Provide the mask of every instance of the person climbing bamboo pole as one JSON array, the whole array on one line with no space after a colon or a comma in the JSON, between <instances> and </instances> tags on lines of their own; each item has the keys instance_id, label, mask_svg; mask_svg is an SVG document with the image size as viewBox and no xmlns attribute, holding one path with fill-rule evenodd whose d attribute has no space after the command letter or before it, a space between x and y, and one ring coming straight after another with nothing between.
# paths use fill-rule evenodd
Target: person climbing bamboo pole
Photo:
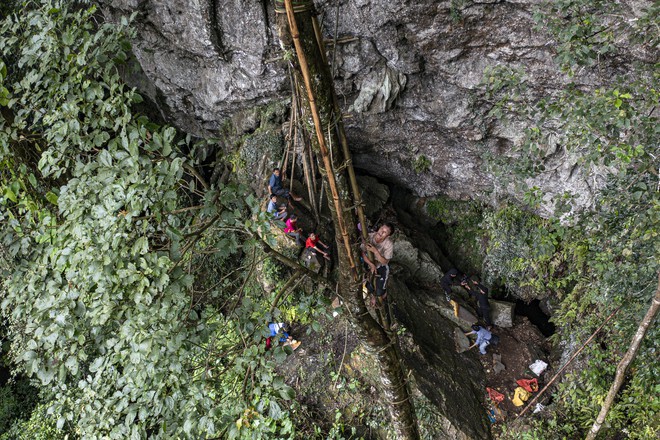
<instances>
[{"instance_id":1,"label":"person climbing bamboo pole","mask_svg":"<svg viewBox=\"0 0 660 440\"><path fill-rule=\"evenodd\" d=\"M629 366L635 358L641 344L649 328L660 310L660 271L658 277L658 285L653 299L646 314L642 320L633 338L629 348L617 367L615 378L603 403L601 409L585 440L594 440L603 424L618 392L624 381L627 370Z\"/></svg>"},{"instance_id":2,"label":"person climbing bamboo pole","mask_svg":"<svg viewBox=\"0 0 660 440\"><path fill-rule=\"evenodd\" d=\"M311 88L311 80L309 76L309 68L300 42L299 33L295 19L292 5L290 1L285 1L287 17L291 33L298 55L298 59L308 96L309 103L316 133L323 162L327 172L328 183L330 188L335 209L339 212L343 211L342 202L337 189L336 179L334 173L325 139L323 132L323 127L320 119L315 97ZM338 227L341 232L344 244L348 251L350 248L350 243L343 216L337 216L338 223ZM349 250L347 253L356 277L357 273L355 261Z\"/></svg>"},{"instance_id":3,"label":"person climbing bamboo pole","mask_svg":"<svg viewBox=\"0 0 660 440\"><path fill-rule=\"evenodd\" d=\"M315 125L316 140L312 135L314 151L322 156L320 170L331 200L330 206L335 228L335 238L338 244L337 257L338 292L347 309L349 320L353 323L358 337L372 355L380 372L380 385L381 397L390 417L392 427L397 439L414 440L419 438L415 415L402 365L392 342L384 330L369 313L362 297L361 276L364 270L361 265L356 265L360 255L358 233L355 216L356 195L360 190L351 186L348 170L352 165L343 153L337 132L331 124L341 124L341 120L335 116L333 98L334 87L328 66L321 53L314 30L312 4L310 0L296 1L295 8L290 0L275 0L279 38L285 50L295 51L297 58L292 61L292 69L299 78L301 96L307 96L309 101L305 107L305 119Z\"/></svg>"}]
</instances>

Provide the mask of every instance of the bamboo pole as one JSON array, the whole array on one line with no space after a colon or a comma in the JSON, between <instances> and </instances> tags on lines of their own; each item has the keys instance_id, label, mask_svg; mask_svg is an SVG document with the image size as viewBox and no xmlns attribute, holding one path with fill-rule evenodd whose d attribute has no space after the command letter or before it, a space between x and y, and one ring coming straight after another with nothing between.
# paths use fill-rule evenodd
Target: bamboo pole
<instances>
[{"instance_id":1,"label":"bamboo pole","mask_svg":"<svg viewBox=\"0 0 660 440\"><path fill-rule=\"evenodd\" d=\"M365 243L368 242L368 236L366 218L364 214L363 205L361 194L353 166L352 165L352 156L349 149L344 127L342 123L336 123L336 128L342 149L344 159L348 165L347 168L350 183L353 194L354 200L358 213L358 218L362 227L362 237ZM313 24L315 35L323 58L327 65L326 51L317 18L313 16ZM332 93L332 98L334 110L334 116L340 120L341 114L337 97L333 88ZM370 259L373 259L373 254L369 253Z\"/></svg>"},{"instance_id":2,"label":"bamboo pole","mask_svg":"<svg viewBox=\"0 0 660 440\"><path fill-rule=\"evenodd\" d=\"M595 440L596 437L602 426L618 392L622 385L628 368L636 356L638 350L649 328L660 310L660 272L658 275L658 286L654 297L632 340L630 347L618 365L615 378L603 403L600 411L590 430L587 435L585 440Z\"/></svg>"},{"instance_id":3,"label":"bamboo pole","mask_svg":"<svg viewBox=\"0 0 660 440\"><path fill-rule=\"evenodd\" d=\"M527 405L518 415L518 417L522 417L527 411L540 397L550 386L559 376L572 362L577 356L595 337L600 331L611 319L619 310L622 307L620 306L612 312L607 318L593 333L587 340L571 357L564 365L552 378L546 385Z\"/></svg>"},{"instance_id":4,"label":"bamboo pole","mask_svg":"<svg viewBox=\"0 0 660 440\"><path fill-rule=\"evenodd\" d=\"M300 131L301 135L300 138L302 141L302 151L301 155L303 162L306 175L308 191L308 195L313 212L317 223L320 223L320 213L314 197L314 191L316 187L316 179L314 174L315 172L312 161L311 145L310 144L307 137L307 132L302 126ZM302 105L300 101L301 99L298 92L299 89L297 77L294 77L294 81L297 85L292 89L296 104L296 121L297 119L296 131L302 119ZM308 170L307 164L309 164L309 168ZM312 179L310 180L310 174Z\"/></svg>"},{"instance_id":5,"label":"bamboo pole","mask_svg":"<svg viewBox=\"0 0 660 440\"><path fill-rule=\"evenodd\" d=\"M300 65L302 74L308 94L308 99L323 161L328 174L328 182L330 187L333 203L337 212L338 227L342 237L354 278L357 279L357 267L352 255L350 241L342 214L343 208L338 191L332 164L329 157L316 102L309 73L309 69L304 51L300 42L298 29L291 0L284 0L285 4L286 12L292 37Z\"/></svg>"}]
</instances>

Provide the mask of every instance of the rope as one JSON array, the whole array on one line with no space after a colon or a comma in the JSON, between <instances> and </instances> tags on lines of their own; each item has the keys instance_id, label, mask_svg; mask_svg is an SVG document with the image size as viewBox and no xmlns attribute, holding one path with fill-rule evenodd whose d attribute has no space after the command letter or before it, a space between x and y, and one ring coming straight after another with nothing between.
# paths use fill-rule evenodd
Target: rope
<instances>
[{"instance_id":1,"label":"rope","mask_svg":"<svg viewBox=\"0 0 660 440\"><path fill-rule=\"evenodd\" d=\"M408 396L404 399L399 401L388 401L393 405L399 405L404 403L410 400L410 396ZM405 383L404 385L401 386L405 386Z\"/></svg>"},{"instance_id":2,"label":"rope","mask_svg":"<svg viewBox=\"0 0 660 440\"><path fill-rule=\"evenodd\" d=\"M308 0L304 0L302 1L293 1L292 3L293 7L292 10L294 13L298 13L305 12L313 10L313 2ZM285 14L287 13L284 0L275 0L275 12L278 14Z\"/></svg>"}]
</instances>

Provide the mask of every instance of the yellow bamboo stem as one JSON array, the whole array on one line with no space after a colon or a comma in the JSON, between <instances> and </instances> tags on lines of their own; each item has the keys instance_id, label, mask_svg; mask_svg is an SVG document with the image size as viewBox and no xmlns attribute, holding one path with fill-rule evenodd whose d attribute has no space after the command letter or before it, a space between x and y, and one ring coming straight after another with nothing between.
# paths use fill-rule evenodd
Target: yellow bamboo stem
<instances>
[{"instance_id":1,"label":"yellow bamboo stem","mask_svg":"<svg viewBox=\"0 0 660 440\"><path fill-rule=\"evenodd\" d=\"M337 219L338 225L346 250L350 265L353 270L354 277L357 277L356 265L352 253L349 236L347 230L343 217L343 209L337 188L336 180L331 162L329 156L314 94L309 73L309 68L299 37L299 32L296 21L291 0L285 0L285 5L288 21L301 70L307 91L310 108L315 127L315 131L319 142L319 146L324 165L327 171L328 179L334 206L337 213Z\"/></svg>"},{"instance_id":2,"label":"yellow bamboo stem","mask_svg":"<svg viewBox=\"0 0 660 440\"><path fill-rule=\"evenodd\" d=\"M343 123L336 123L337 130L344 157L347 164L347 169L355 203L357 207L358 214L358 218L362 227L362 237L365 242L368 242L368 236L366 220L364 213L360 190L357 181L354 169L352 165L352 156L349 149L347 139L344 128ZM326 51L324 41L322 37L317 17L313 15L313 26L318 45L324 60L327 63ZM341 114L337 97L333 87L332 92L332 97L335 117L341 118ZM374 256L369 253L370 260Z\"/></svg>"}]
</instances>

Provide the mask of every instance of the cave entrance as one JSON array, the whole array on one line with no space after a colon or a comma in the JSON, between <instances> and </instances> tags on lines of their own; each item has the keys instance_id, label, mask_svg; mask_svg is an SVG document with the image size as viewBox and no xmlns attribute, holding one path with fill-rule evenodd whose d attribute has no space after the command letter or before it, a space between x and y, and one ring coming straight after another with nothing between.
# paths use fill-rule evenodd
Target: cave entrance
<instances>
[{"instance_id":1,"label":"cave entrance","mask_svg":"<svg viewBox=\"0 0 660 440\"><path fill-rule=\"evenodd\" d=\"M515 309L515 314L527 317L531 323L537 327L545 337L549 337L555 333L555 324L549 321L549 316L545 314L540 306L540 300L536 299L528 303L521 300L516 300Z\"/></svg>"}]
</instances>

